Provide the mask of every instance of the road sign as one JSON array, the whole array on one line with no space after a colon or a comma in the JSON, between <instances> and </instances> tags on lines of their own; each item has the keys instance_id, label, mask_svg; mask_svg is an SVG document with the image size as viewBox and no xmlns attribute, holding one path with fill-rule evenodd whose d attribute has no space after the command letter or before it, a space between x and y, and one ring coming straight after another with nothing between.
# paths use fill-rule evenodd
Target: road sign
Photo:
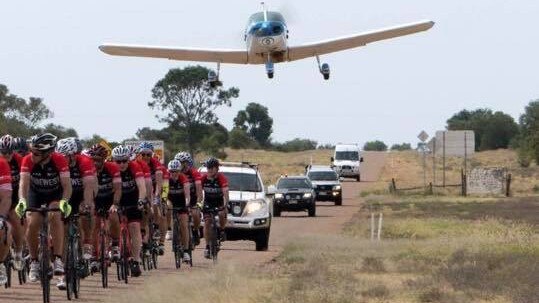
<instances>
[{"instance_id":1,"label":"road sign","mask_svg":"<svg viewBox=\"0 0 539 303\"><path fill-rule=\"evenodd\" d=\"M423 130L418 136L419 140L422 140L420 141L425 142L429 137L429 135Z\"/></svg>"}]
</instances>

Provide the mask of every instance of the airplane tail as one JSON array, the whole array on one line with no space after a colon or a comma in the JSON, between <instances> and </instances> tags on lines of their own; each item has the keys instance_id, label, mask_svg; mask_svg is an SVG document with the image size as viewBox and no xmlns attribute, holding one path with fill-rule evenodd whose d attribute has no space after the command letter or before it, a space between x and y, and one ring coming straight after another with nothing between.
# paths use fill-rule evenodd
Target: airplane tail
<instances>
[{"instance_id":1,"label":"airplane tail","mask_svg":"<svg viewBox=\"0 0 539 303\"><path fill-rule=\"evenodd\" d=\"M268 21L268 17L267 10L266 6L264 2L261 2L262 10L262 11L264 15L264 21Z\"/></svg>"}]
</instances>

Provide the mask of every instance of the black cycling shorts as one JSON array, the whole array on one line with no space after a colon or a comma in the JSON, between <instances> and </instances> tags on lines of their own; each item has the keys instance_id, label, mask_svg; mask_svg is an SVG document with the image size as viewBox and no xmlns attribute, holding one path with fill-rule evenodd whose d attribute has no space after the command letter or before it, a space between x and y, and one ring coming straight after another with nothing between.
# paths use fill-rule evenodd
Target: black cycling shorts
<instances>
[{"instance_id":1,"label":"black cycling shorts","mask_svg":"<svg viewBox=\"0 0 539 303\"><path fill-rule=\"evenodd\" d=\"M35 191L30 188L29 192L28 193L28 197L27 204L28 202L28 207L35 208L40 208L42 204L44 204L48 206L51 202L60 201L62 198L62 194L63 194L62 190L55 191L49 194L44 194L35 192Z\"/></svg>"}]
</instances>

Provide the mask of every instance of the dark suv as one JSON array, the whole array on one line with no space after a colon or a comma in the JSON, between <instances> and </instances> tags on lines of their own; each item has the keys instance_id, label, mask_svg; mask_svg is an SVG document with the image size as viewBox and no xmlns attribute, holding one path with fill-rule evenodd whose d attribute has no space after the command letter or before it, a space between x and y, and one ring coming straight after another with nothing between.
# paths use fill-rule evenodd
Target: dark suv
<instances>
[{"instance_id":1,"label":"dark suv","mask_svg":"<svg viewBox=\"0 0 539 303\"><path fill-rule=\"evenodd\" d=\"M316 201L333 201L337 205L342 205L342 187L337 174L330 166L317 166L313 165L307 167L306 175L311 181L314 186L316 194Z\"/></svg>"},{"instance_id":2,"label":"dark suv","mask_svg":"<svg viewBox=\"0 0 539 303\"><path fill-rule=\"evenodd\" d=\"M295 176L291 177L282 177L277 181L273 203L274 211L273 215L277 217L281 215L281 211L308 211L308 215L313 218L316 214L316 196L311 181L305 176Z\"/></svg>"}]
</instances>

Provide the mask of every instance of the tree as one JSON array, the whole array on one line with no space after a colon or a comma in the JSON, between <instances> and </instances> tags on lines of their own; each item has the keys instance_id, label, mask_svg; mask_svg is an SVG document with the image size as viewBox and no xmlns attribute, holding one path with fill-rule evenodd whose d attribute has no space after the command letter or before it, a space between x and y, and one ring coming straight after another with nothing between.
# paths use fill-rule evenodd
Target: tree
<instances>
[{"instance_id":1,"label":"tree","mask_svg":"<svg viewBox=\"0 0 539 303\"><path fill-rule=\"evenodd\" d=\"M50 124L45 125L45 127L39 130L41 131L38 132L47 133L51 133L60 138L74 137L78 137L78 135L74 128L67 128L63 126L54 124L52 123L48 123Z\"/></svg>"},{"instance_id":2,"label":"tree","mask_svg":"<svg viewBox=\"0 0 539 303\"><path fill-rule=\"evenodd\" d=\"M526 106L524 114L521 115L519 119L520 129L519 151L521 158L525 158L529 155L535 159L536 163L539 163L539 98L538 100L532 101Z\"/></svg>"},{"instance_id":3,"label":"tree","mask_svg":"<svg viewBox=\"0 0 539 303\"><path fill-rule=\"evenodd\" d=\"M270 137L273 131L272 129L273 119L269 116L267 107L257 103L249 103L245 110L239 111L234 121L235 127L243 130L262 147L266 147L270 145Z\"/></svg>"},{"instance_id":4,"label":"tree","mask_svg":"<svg viewBox=\"0 0 539 303\"><path fill-rule=\"evenodd\" d=\"M385 151L387 150L387 146L384 142L377 140L375 141L366 142L364 145L363 150L368 151Z\"/></svg>"},{"instance_id":5,"label":"tree","mask_svg":"<svg viewBox=\"0 0 539 303\"><path fill-rule=\"evenodd\" d=\"M400 144L393 144L390 149L393 151L400 151L411 150L412 148L410 143L404 143Z\"/></svg>"},{"instance_id":6,"label":"tree","mask_svg":"<svg viewBox=\"0 0 539 303\"><path fill-rule=\"evenodd\" d=\"M7 86L0 84L0 115L1 115L8 120L11 119L24 124L29 128L34 128L42 121L48 118L52 117L52 113L43 102L41 98L30 97L28 101L15 95L9 93Z\"/></svg>"},{"instance_id":7,"label":"tree","mask_svg":"<svg viewBox=\"0 0 539 303\"><path fill-rule=\"evenodd\" d=\"M273 144L273 148L278 151L287 152L295 152L299 151L312 150L316 149L316 148L318 144L317 142L312 140L306 139L295 138L295 139L281 143L275 143Z\"/></svg>"},{"instance_id":8,"label":"tree","mask_svg":"<svg viewBox=\"0 0 539 303\"><path fill-rule=\"evenodd\" d=\"M208 82L207 77L209 69L201 66L189 66L182 69L178 68L169 70L165 77L157 82L152 91L152 101L148 103L150 108L160 111L161 114L157 115L161 122L167 123L170 128L185 128L185 143L189 151L194 154L203 137L197 136L205 124L212 124L217 122L217 118L213 110L224 105L231 106L231 99L239 97L239 89L234 87L225 90L219 87L211 87Z\"/></svg>"},{"instance_id":9,"label":"tree","mask_svg":"<svg viewBox=\"0 0 539 303\"><path fill-rule=\"evenodd\" d=\"M258 147L256 142L250 137L244 129L239 128L235 127L230 131L229 136L228 144L231 148L236 149L240 149L253 148Z\"/></svg>"},{"instance_id":10,"label":"tree","mask_svg":"<svg viewBox=\"0 0 539 303\"><path fill-rule=\"evenodd\" d=\"M447 130L473 130L475 134L475 150L488 150L508 147L510 142L518 133L518 126L512 117L500 111L494 112L490 109L485 108L481 109L477 109L473 111L463 110L456 114L447 120Z\"/></svg>"}]
</instances>

